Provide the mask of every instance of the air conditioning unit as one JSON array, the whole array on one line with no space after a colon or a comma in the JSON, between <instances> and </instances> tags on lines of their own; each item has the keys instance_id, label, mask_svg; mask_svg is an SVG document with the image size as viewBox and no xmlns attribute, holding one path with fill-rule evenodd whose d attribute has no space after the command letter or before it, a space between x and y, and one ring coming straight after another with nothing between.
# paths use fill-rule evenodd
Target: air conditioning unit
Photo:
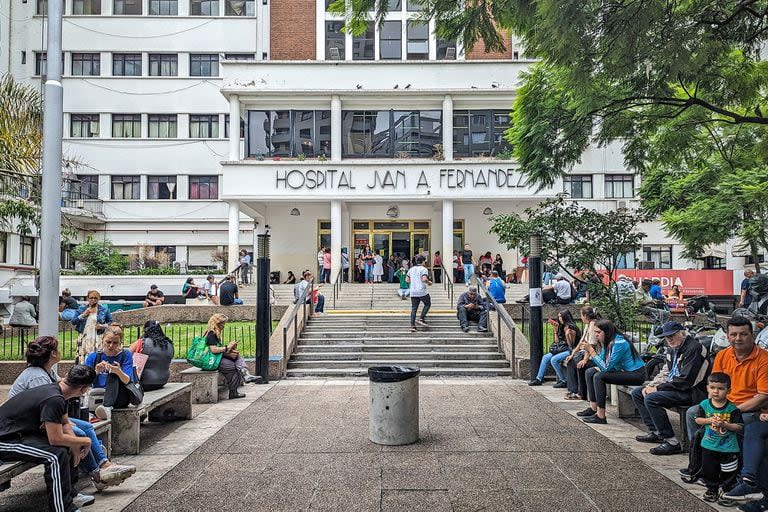
<instances>
[{"instance_id":1,"label":"air conditioning unit","mask_svg":"<svg viewBox=\"0 0 768 512\"><path fill-rule=\"evenodd\" d=\"M626 209L628 208L628 204L626 200L617 200L616 203L616 209Z\"/></svg>"},{"instance_id":2,"label":"air conditioning unit","mask_svg":"<svg viewBox=\"0 0 768 512\"><path fill-rule=\"evenodd\" d=\"M637 265L637 268L641 270L651 270L655 269L655 263L652 261L639 261Z\"/></svg>"},{"instance_id":3,"label":"air conditioning unit","mask_svg":"<svg viewBox=\"0 0 768 512\"><path fill-rule=\"evenodd\" d=\"M329 60L341 61L340 49L337 47L333 47L329 48Z\"/></svg>"},{"instance_id":4,"label":"air conditioning unit","mask_svg":"<svg viewBox=\"0 0 768 512\"><path fill-rule=\"evenodd\" d=\"M448 60L455 60L456 58L456 48L454 47L448 47L446 50L446 54L445 59Z\"/></svg>"}]
</instances>

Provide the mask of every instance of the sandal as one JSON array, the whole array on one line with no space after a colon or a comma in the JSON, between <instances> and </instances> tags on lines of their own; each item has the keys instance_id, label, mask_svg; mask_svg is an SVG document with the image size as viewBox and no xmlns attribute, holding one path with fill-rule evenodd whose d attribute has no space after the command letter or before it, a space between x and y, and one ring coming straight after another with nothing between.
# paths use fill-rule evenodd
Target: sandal
<instances>
[{"instance_id":1,"label":"sandal","mask_svg":"<svg viewBox=\"0 0 768 512\"><path fill-rule=\"evenodd\" d=\"M574 393L566 393L564 397L565 400L581 400L581 398L578 394Z\"/></svg>"}]
</instances>

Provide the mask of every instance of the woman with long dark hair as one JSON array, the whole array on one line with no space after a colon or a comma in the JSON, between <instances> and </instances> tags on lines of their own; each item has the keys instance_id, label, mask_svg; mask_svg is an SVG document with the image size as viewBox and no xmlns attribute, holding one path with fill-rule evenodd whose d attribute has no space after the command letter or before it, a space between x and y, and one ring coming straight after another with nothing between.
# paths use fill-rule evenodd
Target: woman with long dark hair
<instances>
[{"instance_id":1,"label":"woman with long dark hair","mask_svg":"<svg viewBox=\"0 0 768 512\"><path fill-rule=\"evenodd\" d=\"M370 245L366 244L362 252L364 279L365 284L369 284L373 282L373 277L374 255L371 249Z\"/></svg>"},{"instance_id":2,"label":"woman with long dark hair","mask_svg":"<svg viewBox=\"0 0 768 512\"><path fill-rule=\"evenodd\" d=\"M173 341L165 335L159 322L149 320L144 325L143 336L141 342L141 353L148 356L140 378L141 385L145 392L162 388L168 382L170 375L170 364L174 354L174 350ZM132 353L135 348L135 344L131 346Z\"/></svg>"},{"instance_id":3,"label":"woman with long dark hair","mask_svg":"<svg viewBox=\"0 0 768 512\"><path fill-rule=\"evenodd\" d=\"M579 342L568 357L565 358L568 390L564 398L567 400L587 400L587 388L585 372L589 368L595 365L590 361L586 351L587 345L595 347L598 352L602 350L602 345L599 344L595 336L595 326L597 322L601 317L593 307L589 306L583 306L580 311L580 316L584 327L582 336Z\"/></svg>"},{"instance_id":4,"label":"woman with long dark hair","mask_svg":"<svg viewBox=\"0 0 768 512\"><path fill-rule=\"evenodd\" d=\"M586 352L595 366L586 370L585 374L590 407L578 413L585 423L607 424L605 412L607 388L607 384L626 385L641 385L645 380L645 367L634 345L619 332L610 320L603 319L596 322L595 329L595 337L605 347L598 353L593 346L586 346Z\"/></svg>"},{"instance_id":5,"label":"woman with long dark hair","mask_svg":"<svg viewBox=\"0 0 768 512\"><path fill-rule=\"evenodd\" d=\"M549 352L543 356L536 378L529 382L529 386L537 386L541 385L547 370L547 366L551 365L555 372L558 380L554 386L556 388L564 388L567 386L565 373L562 364L571 351L576 345L581 336L581 331L575 322L569 309L563 309L558 314L558 318L556 324L556 340L552 345Z\"/></svg>"}]
</instances>

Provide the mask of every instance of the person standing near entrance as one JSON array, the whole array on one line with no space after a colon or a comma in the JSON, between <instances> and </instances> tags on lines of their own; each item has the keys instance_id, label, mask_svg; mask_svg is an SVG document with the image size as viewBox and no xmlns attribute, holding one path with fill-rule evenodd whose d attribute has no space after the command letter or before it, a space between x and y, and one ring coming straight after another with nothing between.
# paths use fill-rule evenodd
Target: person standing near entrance
<instances>
[{"instance_id":1,"label":"person standing near entrance","mask_svg":"<svg viewBox=\"0 0 768 512\"><path fill-rule=\"evenodd\" d=\"M373 278L373 283L382 283L382 276L384 272L383 263L383 259L381 255L377 252L374 256L374 263L372 272Z\"/></svg>"},{"instance_id":2,"label":"person standing near entrance","mask_svg":"<svg viewBox=\"0 0 768 512\"><path fill-rule=\"evenodd\" d=\"M409 294L411 298L411 311L410 318L411 332L416 332L416 324L427 327L426 316L431 306L431 300L427 286L433 284L429 279L429 272L424 266L425 259L421 255L416 258L416 265L409 270L405 279L409 284ZM424 306L418 321L417 318L417 312L420 302L423 302Z\"/></svg>"},{"instance_id":3,"label":"person standing near entrance","mask_svg":"<svg viewBox=\"0 0 768 512\"><path fill-rule=\"evenodd\" d=\"M317 254L318 270L318 275L321 275L323 270L323 264L325 251L325 247L321 247L318 252Z\"/></svg>"},{"instance_id":4,"label":"person standing near entrance","mask_svg":"<svg viewBox=\"0 0 768 512\"><path fill-rule=\"evenodd\" d=\"M464 272L464 282L469 286L471 279L475 272L474 264L472 259L473 255L470 244L465 244L464 249L460 254L461 261Z\"/></svg>"},{"instance_id":5,"label":"person standing near entrance","mask_svg":"<svg viewBox=\"0 0 768 512\"><path fill-rule=\"evenodd\" d=\"M362 253L364 276L364 280L365 284L369 284L373 281L373 277L374 255L369 245L365 245Z\"/></svg>"},{"instance_id":6,"label":"person standing near entrance","mask_svg":"<svg viewBox=\"0 0 768 512\"><path fill-rule=\"evenodd\" d=\"M347 249L346 247L342 249L341 255L342 273L343 273L342 280L344 282L349 282L349 275L350 261Z\"/></svg>"},{"instance_id":7,"label":"person standing near entrance","mask_svg":"<svg viewBox=\"0 0 768 512\"><path fill-rule=\"evenodd\" d=\"M433 260L433 266L432 264L434 279L434 283L441 283L442 273L442 259L440 251L436 251Z\"/></svg>"}]
</instances>

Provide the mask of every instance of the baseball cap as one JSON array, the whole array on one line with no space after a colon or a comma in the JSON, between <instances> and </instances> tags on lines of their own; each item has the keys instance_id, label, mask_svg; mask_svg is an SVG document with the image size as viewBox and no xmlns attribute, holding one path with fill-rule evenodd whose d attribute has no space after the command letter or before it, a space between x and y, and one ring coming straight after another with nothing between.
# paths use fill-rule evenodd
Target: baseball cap
<instances>
[{"instance_id":1,"label":"baseball cap","mask_svg":"<svg viewBox=\"0 0 768 512\"><path fill-rule=\"evenodd\" d=\"M159 287L156 284L152 284L150 287L150 289L156 289Z\"/></svg>"},{"instance_id":2,"label":"baseball cap","mask_svg":"<svg viewBox=\"0 0 768 512\"><path fill-rule=\"evenodd\" d=\"M663 337L670 336L684 330L686 328L678 322L671 321L663 324L662 331L658 336Z\"/></svg>"}]
</instances>

